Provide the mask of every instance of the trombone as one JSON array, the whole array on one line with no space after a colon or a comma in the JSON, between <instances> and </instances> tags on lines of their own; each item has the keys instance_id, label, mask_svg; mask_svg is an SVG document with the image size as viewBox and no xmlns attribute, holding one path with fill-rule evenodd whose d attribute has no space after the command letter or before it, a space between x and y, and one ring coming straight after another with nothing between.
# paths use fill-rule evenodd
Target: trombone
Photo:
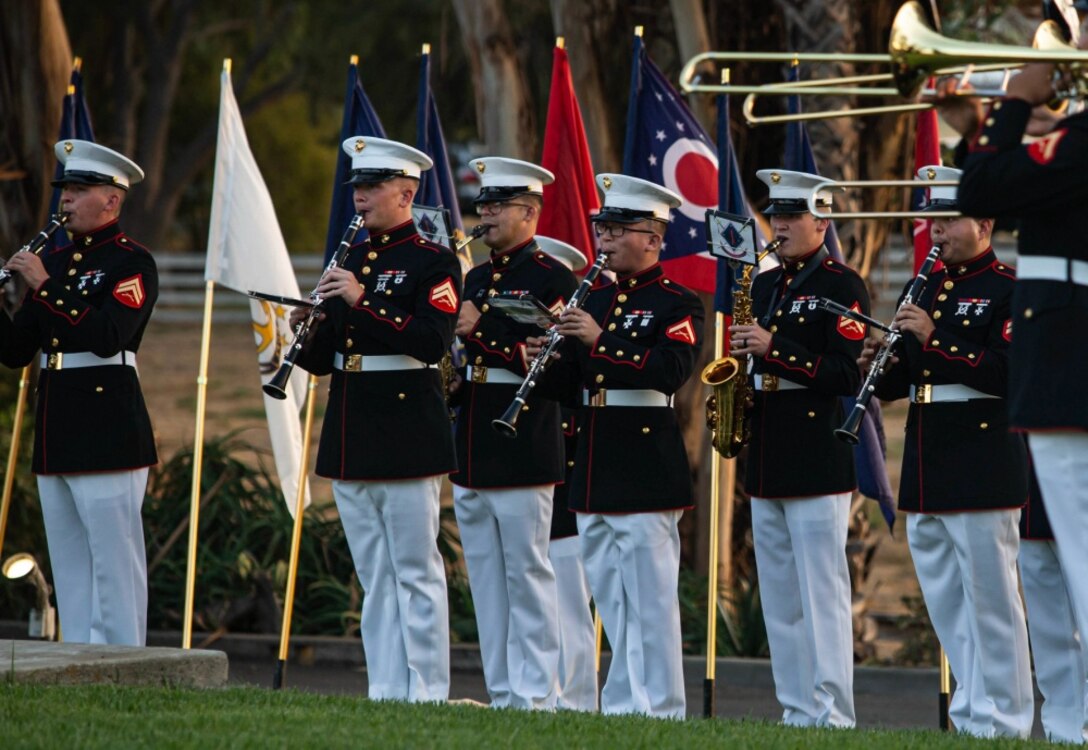
<instances>
[{"instance_id":1,"label":"trombone","mask_svg":"<svg viewBox=\"0 0 1088 750\"><path fill-rule=\"evenodd\" d=\"M912 189L938 187L953 187L959 184L957 180L922 180L914 179L902 180L838 181L828 179L814 186L807 200L808 210L815 218L828 219L904 219L921 218L932 219L961 217L961 213L957 211L883 211L861 212L834 212L817 206L817 196L821 191L866 188L880 188L891 187Z\"/></svg>"},{"instance_id":2,"label":"trombone","mask_svg":"<svg viewBox=\"0 0 1088 750\"><path fill-rule=\"evenodd\" d=\"M995 70L1036 62L1057 64L1063 77L1071 77L1073 85L1060 93L1065 99L1088 96L1088 76L1082 65L1088 61L1088 53L1077 49L1065 41L1056 22L1046 21L1037 29L1032 48L955 40L936 33L918 0L910 0L899 9L892 26L888 54L786 53L708 52L692 57L681 71L680 87L686 92L727 93L758 95L902 96L911 97L917 95L928 77L961 74L972 70ZM712 84L699 82L696 69L705 62L739 60L774 62L844 62L858 64L876 63L889 66L889 73L811 81L753 85ZM762 122L814 119L930 108L928 103L912 103L789 116L762 119ZM1003 89L968 93L975 96L1002 96ZM895 83L887 87L866 87L857 84L885 82ZM745 102L746 117L754 108L754 103Z\"/></svg>"}]
</instances>

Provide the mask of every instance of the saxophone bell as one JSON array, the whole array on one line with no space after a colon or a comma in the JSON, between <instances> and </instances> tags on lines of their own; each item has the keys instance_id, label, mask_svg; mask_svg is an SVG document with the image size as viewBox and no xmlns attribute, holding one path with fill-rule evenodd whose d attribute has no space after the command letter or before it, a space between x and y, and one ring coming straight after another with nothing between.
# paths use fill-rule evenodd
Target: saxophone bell
<instances>
[{"instance_id":1,"label":"saxophone bell","mask_svg":"<svg viewBox=\"0 0 1088 750\"><path fill-rule=\"evenodd\" d=\"M734 458L744 445L743 432L737 432L734 428L738 415L735 411L739 408L743 409L743 404L738 404L736 391L741 365L737 358L728 356L711 361L702 371L700 377L702 382L712 387L712 393L707 396L705 404L707 428L711 431L713 448L725 458Z\"/></svg>"}]
</instances>

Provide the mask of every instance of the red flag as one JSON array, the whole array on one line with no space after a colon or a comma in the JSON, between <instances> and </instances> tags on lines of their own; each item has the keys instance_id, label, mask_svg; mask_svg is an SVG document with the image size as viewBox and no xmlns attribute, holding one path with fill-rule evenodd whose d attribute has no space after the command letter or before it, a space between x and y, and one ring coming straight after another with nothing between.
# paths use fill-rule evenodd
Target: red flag
<instances>
[{"instance_id":1,"label":"red flag","mask_svg":"<svg viewBox=\"0 0 1088 750\"><path fill-rule=\"evenodd\" d=\"M920 167L932 165L940 165L941 161L937 113L933 108L919 112L917 122L914 166L915 175ZM921 219L913 219L914 252L914 271L917 272L932 246L930 236L931 220ZM914 191L916 196L912 203L915 209L924 203L925 195L924 189Z\"/></svg>"},{"instance_id":2,"label":"red flag","mask_svg":"<svg viewBox=\"0 0 1088 750\"><path fill-rule=\"evenodd\" d=\"M544 206L536 232L565 242L583 251L590 266L594 261L596 245L589 216L599 211L600 203L594 177L594 173L580 109L574 92L567 53L562 47L557 46L553 53L553 67L542 159L542 166L554 173L556 178L553 184L543 186Z\"/></svg>"}]
</instances>

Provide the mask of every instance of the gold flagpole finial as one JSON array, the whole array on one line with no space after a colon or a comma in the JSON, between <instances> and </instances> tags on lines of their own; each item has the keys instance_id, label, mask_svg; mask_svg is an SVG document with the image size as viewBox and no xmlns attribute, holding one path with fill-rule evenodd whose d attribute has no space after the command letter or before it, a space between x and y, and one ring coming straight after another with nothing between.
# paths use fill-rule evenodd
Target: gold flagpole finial
<instances>
[{"instance_id":1,"label":"gold flagpole finial","mask_svg":"<svg viewBox=\"0 0 1088 750\"><path fill-rule=\"evenodd\" d=\"M799 59L796 57L794 57L791 62L791 67L794 68L798 68L800 63Z\"/></svg>"},{"instance_id":2,"label":"gold flagpole finial","mask_svg":"<svg viewBox=\"0 0 1088 750\"><path fill-rule=\"evenodd\" d=\"M72 97L75 93L75 86L69 84L67 88L67 95Z\"/></svg>"},{"instance_id":3,"label":"gold flagpole finial","mask_svg":"<svg viewBox=\"0 0 1088 750\"><path fill-rule=\"evenodd\" d=\"M231 74L232 66L232 58L224 58L223 65L223 72L229 75Z\"/></svg>"},{"instance_id":4,"label":"gold flagpole finial","mask_svg":"<svg viewBox=\"0 0 1088 750\"><path fill-rule=\"evenodd\" d=\"M352 54L349 59L349 63L352 65L356 65L357 66L359 62L359 57L360 56Z\"/></svg>"},{"instance_id":5,"label":"gold flagpole finial","mask_svg":"<svg viewBox=\"0 0 1088 750\"><path fill-rule=\"evenodd\" d=\"M81 72L82 60L81 56L75 56L73 60L73 69L77 72Z\"/></svg>"},{"instance_id":6,"label":"gold flagpole finial","mask_svg":"<svg viewBox=\"0 0 1088 750\"><path fill-rule=\"evenodd\" d=\"M637 37L643 37L644 29L643 25L637 25L634 30L634 35Z\"/></svg>"},{"instance_id":7,"label":"gold flagpole finial","mask_svg":"<svg viewBox=\"0 0 1088 750\"><path fill-rule=\"evenodd\" d=\"M422 43L422 55L429 55L431 51L431 45L428 43Z\"/></svg>"},{"instance_id":8,"label":"gold flagpole finial","mask_svg":"<svg viewBox=\"0 0 1088 750\"><path fill-rule=\"evenodd\" d=\"M727 67L722 69L721 74L721 83L724 85L728 85L731 81L731 73L730 68Z\"/></svg>"},{"instance_id":9,"label":"gold flagpole finial","mask_svg":"<svg viewBox=\"0 0 1088 750\"><path fill-rule=\"evenodd\" d=\"M556 48L561 49L565 49L565 38L562 36L557 36L555 43Z\"/></svg>"}]
</instances>

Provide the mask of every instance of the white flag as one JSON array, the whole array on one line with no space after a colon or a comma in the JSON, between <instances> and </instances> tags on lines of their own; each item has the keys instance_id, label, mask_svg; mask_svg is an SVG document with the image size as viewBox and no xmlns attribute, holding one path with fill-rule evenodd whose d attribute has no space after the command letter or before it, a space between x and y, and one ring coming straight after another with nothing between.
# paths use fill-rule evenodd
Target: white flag
<instances>
[{"instance_id":1,"label":"white flag","mask_svg":"<svg viewBox=\"0 0 1088 750\"><path fill-rule=\"evenodd\" d=\"M205 279L244 293L253 290L295 298L301 295L269 193L250 149L228 71L222 73L219 125ZM299 476L302 439L299 414L306 392L306 374L299 371L286 384L287 399L278 400L265 395L264 400L277 472L289 511L294 514ZM280 304L250 299L262 384L276 372L293 337L287 319L290 309ZM307 481L305 501L308 506L310 499Z\"/></svg>"}]
</instances>

